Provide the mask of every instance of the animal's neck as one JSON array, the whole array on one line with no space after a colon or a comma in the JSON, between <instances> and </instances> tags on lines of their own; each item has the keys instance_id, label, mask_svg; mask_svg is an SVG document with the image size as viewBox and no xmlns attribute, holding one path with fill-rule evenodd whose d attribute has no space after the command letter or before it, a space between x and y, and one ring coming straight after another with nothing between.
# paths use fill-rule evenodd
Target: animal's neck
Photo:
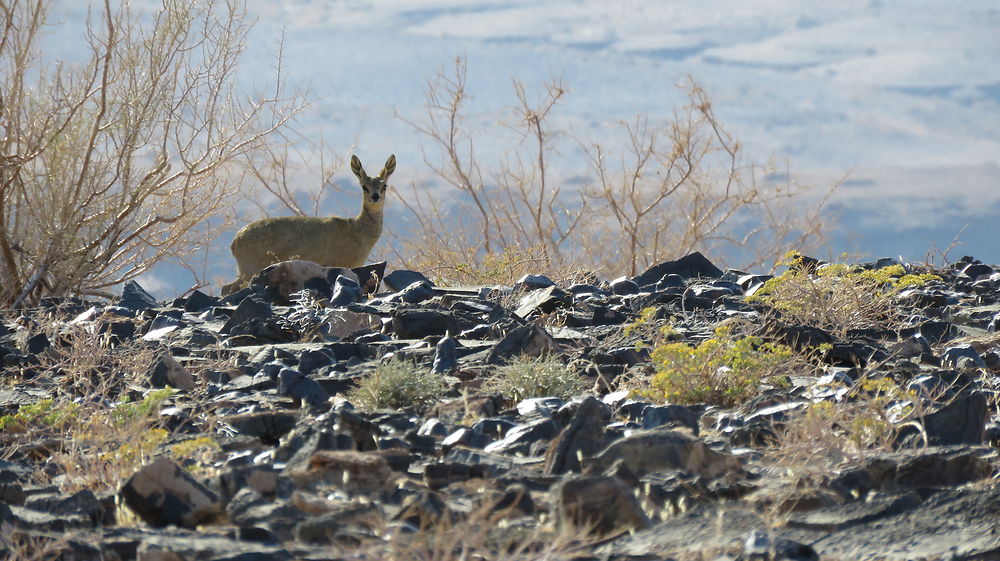
<instances>
[{"instance_id":1,"label":"animal's neck","mask_svg":"<svg viewBox=\"0 0 1000 561\"><path fill-rule=\"evenodd\" d=\"M381 225L383 216L383 210L382 206L367 205L363 205L361 212L355 219L358 222L368 222Z\"/></svg>"}]
</instances>

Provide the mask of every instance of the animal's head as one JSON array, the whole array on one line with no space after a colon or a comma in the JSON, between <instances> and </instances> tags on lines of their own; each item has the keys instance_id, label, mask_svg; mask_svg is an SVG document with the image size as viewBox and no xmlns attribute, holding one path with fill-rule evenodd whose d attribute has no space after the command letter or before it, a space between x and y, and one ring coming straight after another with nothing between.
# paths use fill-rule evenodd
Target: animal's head
<instances>
[{"instance_id":1,"label":"animal's head","mask_svg":"<svg viewBox=\"0 0 1000 561\"><path fill-rule=\"evenodd\" d=\"M396 160L394 155L390 155L380 173L376 176L370 176L365 172L359 159L355 154L351 159L351 168L353 172L357 177L364 192L364 196L363 203L365 207L381 208L384 203L385 194L388 184L388 179L395 169Z\"/></svg>"}]
</instances>

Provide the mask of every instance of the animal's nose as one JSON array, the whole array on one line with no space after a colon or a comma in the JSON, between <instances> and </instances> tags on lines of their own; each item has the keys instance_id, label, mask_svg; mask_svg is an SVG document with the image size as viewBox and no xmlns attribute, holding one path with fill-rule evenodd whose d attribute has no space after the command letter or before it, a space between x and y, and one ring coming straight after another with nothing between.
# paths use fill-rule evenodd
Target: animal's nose
<instances>
[{"instance_id":1,"label":"animal's nose","mask_svg":"<svg viewBox=\"0 0 1000 561\"><path fill-rule=\"evenodd\" d=\"M378 202L380 198L380 196L378 193L374 193L371 197L373 202Z\"/></svg>"}]
</instances>

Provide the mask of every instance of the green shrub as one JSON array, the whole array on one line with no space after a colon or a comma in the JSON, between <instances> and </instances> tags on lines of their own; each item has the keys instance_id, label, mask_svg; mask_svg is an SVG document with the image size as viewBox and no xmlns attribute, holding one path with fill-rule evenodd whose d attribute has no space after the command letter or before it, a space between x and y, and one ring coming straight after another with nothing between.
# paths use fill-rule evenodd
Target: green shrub
<instances>
[{"instance_id":1,"label":"green shrub","mask_svg":"<svg viewBox=\"0 0 1000 561\"><path fill-rule=\"evenodd\" d=\"M754 336L736 338L732 335L730 326L719 326L713 336L695 346L680 342L657 344L652 348L651 359L655 372L649 381L648 388L637 391L638 395L658 401L684 404L691 403L705 403L728 406L740 403L757 394L760 385L765 382L782 383L783 371L793 363L795 357L791 349L783 345L766 342Z\"/></svg>"},{"instance_id":2,"label":"green shrub","mask_svg":"<svg viewBox=\"0 0 1000 561\"><path fill-rule=\"evenodd\" d=\"M434 401L447 389L442 376L414 363L395 359L383 364L379 365L371 375L361 381L358 387L350 391L347 396L348 400L363 407L371 409L413 407L422 407Z\"/></svg>"},{"instance_id":3,"label":"green shrub","mask_svg":"<svg viewBox=\"0 0 1000 561\"><path fill-rule=\"evenodd\" d=\"M813 269L803 265L803 255L790 251L777 265L790 267L784 273L769 280L746 300L768 305L794 323L821 328L843 338L848 330L876 327L893 328L900 318L893 305L893 299L903 288L923 286L929 282L942 280L938 276L926 273L908 275L902 265L895 265L874 269L844 264L829 264Z\"/></svg>"},{"instance_id":4,"label":"green shrub","mask_svg":"<svg viewBox=\"0 0 1000 561\"><path fill-rule=\"evenodd\" d=\"M200 436L172 444L168 448L171 456L188 471L200 476L208 475L215 472L214 465L215 456L221 451L221 447L211 436Z\"/></svg>"},{"instance_id":5,"label":"green shrub","mask_svg":"<svg viewBox=\"0 0 1000 561\"><path fill-rule=\"evenodd\" d=\"M520 356L509 363L498 368L494 374L485 382L484 389L498 392L511 401L517 402L527 398L540 397L555 397L567 399L586 390L589 384L573 369L562 363L558 357L546 355L536 358Z\"/></svg>"},{"instance_id":6,"label":"green shrub","mask_svg":"<svg viewBox=\"0 0 1000 561\"><path fill-rule=\"evenodd\" d=\"M21 406L17 413L0 417L0 432L24 432L32 427L61 429L77 420L81 406L77 403L57 403L52 399L44 399L34 404Z\"/></svg>"},{"instance_id":7,"label":"green shrub","mask_svg":"<svg viewBox=\"0 0 1000 561\"><path fill-rule=\"evenodd\" d=\"M114 406L110 413L111 418L116 425L121 425L131 421L150 417L157 413L165 400L176 394L176 390L168 387L149 392L141 401L131 402L126 399L120 402Z\"/></svg>"}]
</instances>

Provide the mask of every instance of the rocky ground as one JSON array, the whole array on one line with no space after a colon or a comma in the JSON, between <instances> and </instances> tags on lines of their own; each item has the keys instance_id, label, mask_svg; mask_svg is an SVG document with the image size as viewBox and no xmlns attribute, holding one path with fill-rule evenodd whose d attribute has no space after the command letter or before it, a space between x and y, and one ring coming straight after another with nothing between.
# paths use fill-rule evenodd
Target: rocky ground
<instances>
[{"instance_id":1,"label":"rocky ground","mask_svg":"<svg viewBox=\"0 0 1000 561\"><path fill-rule=\"evenodd\" d=\"M825 559L1000 559L1000 462L997 457L1000 354L1000 272L969 258L934 270L882 260L857 270L897 272L879 284L808 285L814 293L798 307L752 297L770 277L718 269L698 253L616 281L558 285L544 276L527 276L512 286L457 288L435 286L416 271L394 271L382 279L379 266L349 272L293 261L264 272L250 288L222 299L197 292L169 303L158 303L132 283L116 305L79 301L46 302L31 312L6 314L2 332L3 383L0 387L0 547L10 559L278 560L293 559ZM707 373L707 380L729 380L771 343L794 351L743 391L698 393L705 387L649 385L652 376L673 364L663 349L692 348L721 338L720 325L733 341L752 336L751 349ZM937 275L910 286L895 286L901 271ZM808 278L820 278L823 265L801 259L795 266ZM511 376L543 365L543 381ZM836 306L841 322L811 319Z\"/></svg>"}]
</instances>

